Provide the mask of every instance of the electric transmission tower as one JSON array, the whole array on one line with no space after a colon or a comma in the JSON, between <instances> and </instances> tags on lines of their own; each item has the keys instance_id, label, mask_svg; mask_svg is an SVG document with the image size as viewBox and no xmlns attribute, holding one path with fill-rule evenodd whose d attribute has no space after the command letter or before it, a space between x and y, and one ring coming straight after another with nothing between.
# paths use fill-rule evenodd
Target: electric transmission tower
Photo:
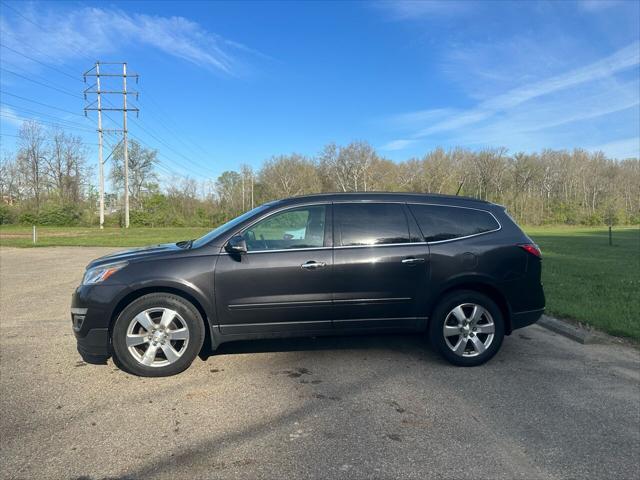
<instances>
[{"instance_id":1,"label":"electric transmission tower","mask_svg":"<svg viewBox=\"0 0 640 480\"><path fill-rule=\"evenodd\" d=\"M127 115L128 111L135 111L137 117L139 109L135 107L128 107L127 100L127 95L134 95L138 99L139 91L127 91L127 77L134 77L137 84L139 75L127 73L127 62L101 62L97 61L94 66L83 74L84 81L87 82L87 77L95 77L95 83L83 91L86 102L92 99L87 96L95 94L96 98L84 107L85 117L88 111L97 111L98 121L98 147L99 181L100 229L104 229L104 171L103 148L103 133L122 133L123 150L124 154L124 190L125 228L129 228L129 183L128 140ZM123 111L123 119L122 128L112 129L103 129L102 111ZM122 107L104 107L102 101L102 95L123 95ZM105 89L100 80L104 77L106 82L114 77L122 77L122 90ZM122 67L122 71L117 71L112 67L107 67L108 71L101 71L101 65L112 66L117 65ZM109 105L114 105L108 100Z\"/></svg>"}]
</instances>

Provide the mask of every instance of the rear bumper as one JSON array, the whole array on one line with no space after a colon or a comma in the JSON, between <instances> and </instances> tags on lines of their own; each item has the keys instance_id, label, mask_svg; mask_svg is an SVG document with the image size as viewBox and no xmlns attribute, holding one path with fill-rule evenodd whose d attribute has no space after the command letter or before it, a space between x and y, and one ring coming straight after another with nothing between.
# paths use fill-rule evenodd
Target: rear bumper
<instances>
[{"instance_id":1,"label":"rear bumper","mask_svg":"<svg viewBox=\"0 0 640 480\"><path fill-rule=\"evenodd\" d=\"M514 330L525 327L534 323L537 322L544 312L544 308L534 310L515 313L512 313L511 318L511 329Z\"/></svg>"}]
</instances>

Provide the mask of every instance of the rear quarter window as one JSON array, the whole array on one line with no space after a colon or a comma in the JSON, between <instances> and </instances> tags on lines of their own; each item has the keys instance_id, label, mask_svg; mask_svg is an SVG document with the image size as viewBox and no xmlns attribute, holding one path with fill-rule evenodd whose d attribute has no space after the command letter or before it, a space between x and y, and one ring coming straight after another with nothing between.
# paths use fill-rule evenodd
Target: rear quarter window
<instances>
[{"instance_id":1,"label":"rear quarter window","mask_svg":"<svg viewBox=\"0 0 640 480\"><path fill-rule=\"evenodd\" d=\"M455 239L498 230L500 226L495 217L488 212L469 208L433 205L409 205L409 209L414 216L427 242L432 242Z\"/></svg>"}]
</instances>

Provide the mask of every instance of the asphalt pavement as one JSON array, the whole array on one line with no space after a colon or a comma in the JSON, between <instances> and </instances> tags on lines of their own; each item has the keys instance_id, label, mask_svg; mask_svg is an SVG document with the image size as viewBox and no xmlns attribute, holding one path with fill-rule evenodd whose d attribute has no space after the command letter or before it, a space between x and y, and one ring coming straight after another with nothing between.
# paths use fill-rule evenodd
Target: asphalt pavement
<instances>
[{"instance_id":1,"label":"asphalt pavement","mask_svg":"<svg viewBox=\"0 0 640 480\"><path fill-rule=\"evenodd\" d=\"M0 478L65 479L351 478L552 479L569 478L640 479L640 352L623 345L582 345L534 325L505 338L501 352L487 365L469 369L450 366L428 349L422 336L411 335L272 340L227 344L205 361L198 358L187 372L171 378L142 379L121 372L111 363L99 367L85 364L77 354L68 311L71 293L80 280L87 261L114 249L61 247L29 249L0 248Z\"/></svg>"}]
</instances>

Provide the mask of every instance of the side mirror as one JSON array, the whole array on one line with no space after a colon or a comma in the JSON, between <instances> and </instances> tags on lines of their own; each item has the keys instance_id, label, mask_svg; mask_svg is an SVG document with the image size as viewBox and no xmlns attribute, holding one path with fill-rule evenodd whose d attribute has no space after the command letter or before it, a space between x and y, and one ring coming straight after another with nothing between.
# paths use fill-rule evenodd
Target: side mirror
<instances>
[{"instance_id":1,"label":"side mirror","mask_svg":"<svg viewBox=\"0 0 640 480\"><path fill-rule=\"evenodd\" d=\"M238 235L233 237L229 240L225 246L225 250L229 253L234 254L240 254L247 253L247 247L246 242L243 236Z\"/></svg>"}]
</instances>

